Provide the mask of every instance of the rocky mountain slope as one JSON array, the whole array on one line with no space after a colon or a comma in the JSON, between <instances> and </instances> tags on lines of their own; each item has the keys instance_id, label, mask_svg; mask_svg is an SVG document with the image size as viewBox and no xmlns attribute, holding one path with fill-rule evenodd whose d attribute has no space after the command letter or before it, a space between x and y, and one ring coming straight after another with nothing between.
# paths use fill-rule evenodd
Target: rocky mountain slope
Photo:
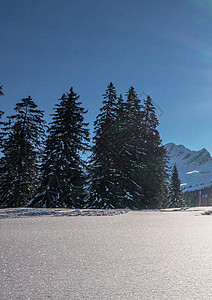
<instances>
[{"instance_id":1,"label":"rocky mountain slope","mask_svg":"<svg viewBox=\"0 0 212 300\"><path fill-rule=\"evenodd\" d=\"M188 191L198 190L212 185L212 158L209 152L204 148L198 151L193 151L189 149L182 145L177 145L173 143L169 143L165 145L165 147L170 159L170 167L172 168L173 164L176 163L180 176L183 188Z\"/></svg>"}]
</instances>

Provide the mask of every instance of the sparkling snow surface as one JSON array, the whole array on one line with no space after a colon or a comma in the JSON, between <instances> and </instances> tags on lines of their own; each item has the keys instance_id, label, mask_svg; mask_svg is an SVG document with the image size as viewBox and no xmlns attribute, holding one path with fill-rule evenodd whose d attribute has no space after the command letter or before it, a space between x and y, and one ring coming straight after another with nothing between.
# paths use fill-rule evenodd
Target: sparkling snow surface
<instances>
[{"instance_id":1,"label":"sparkling snow surface","mask_svg":"<svg viewBox=\"0 0 212 300\"><path fill-rule=\"evenodd\" d=\"M212 215L202 215L203 208L196 208L183 211L174 211L170 210L120 213L106 216L96 210L86 215L66 213L63 209L63 215L58 214L59 210L53 210L48 214L39 214L39 210L28 209L28 215L24 209L21 215L21 210L0 210L0 233L0 300L17 299L70 299L79 300L83 299L114 300L118 299L161 300L165 299L172 300L212 299Z\"/></svg>"}]
</instances>

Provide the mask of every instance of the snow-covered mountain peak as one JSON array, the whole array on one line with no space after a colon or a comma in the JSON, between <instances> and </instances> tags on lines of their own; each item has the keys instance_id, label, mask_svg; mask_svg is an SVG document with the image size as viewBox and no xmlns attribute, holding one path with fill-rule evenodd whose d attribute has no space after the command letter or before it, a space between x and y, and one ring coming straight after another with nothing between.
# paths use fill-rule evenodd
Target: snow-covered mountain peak
<instances>
[{"instance_id":1,"label":"snow-covered mountain peak","mask_svg":"<svg viewBox=\"0 0 212 300\"><path fill-rule=\"evenodd\" d=\"M202 150L198 151L196 151L196 155L188 161L190 162L188 163L192 163L194 162L200 166L212 160L212 159L209 152L204 148ZM194 150L193 152L195 152Z\"/></svg>"},{"instance_id":2,"label":"snow-covered mountain peak","mask_svg":"<svg viewBox=\"0 0 212 300\"><path fill-rule=\"evenodd\" d=\"M165 145L165 147L170 158L174 158L177 160L182 160L186 162L186 164L191 164L196 163L194 164L200 165L204 164L208 161L212 160L212 159L209 152L204 148L198 151L193 151L187 148L183 145L176 145L173 143L169 143Z\"/></svg>"},{"instance_id":3,"label":"snow-covered mountain peak","mask_svg":"<svg viewBox=\"0 0 212 300\"><path fill-rule=\"evenodd\" d=\"M169 143L165 145L168 155L170 159L170 166L172 169L174 162L177 165L181 179L183 185L185 186L186 190L192 190L199 189L203 188L212 184L212 158L209 152L204 148L198 151L194 151L187 148L183 145L177 145L173 143Z\"/></svg>"}]
</instances>

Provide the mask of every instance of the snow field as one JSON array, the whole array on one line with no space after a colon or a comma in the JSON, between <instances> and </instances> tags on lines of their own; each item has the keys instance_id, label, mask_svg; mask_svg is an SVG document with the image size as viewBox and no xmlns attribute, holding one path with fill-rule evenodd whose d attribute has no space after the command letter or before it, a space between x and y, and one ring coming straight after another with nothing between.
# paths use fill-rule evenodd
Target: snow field
<instances>
[{"instance_id":1,"label":"snow field","mask_svg":"<svg viewBox=\"0 0 212 300\"><path fill-rule=\"evenodd\" d=\"M33 209L27 209L1 210L0 230L0 277L1 283L0 300L17 299L71 299L75 300L92 299L97 300L120 299L124 300L133 299L188 300L211 299L212 265L212 216L201 214L212 208L199 208L182 210L142 211L132 211L99 217L96 209L91 216L91 210L81 210L81 214L75 210L45 209L41 210ZM88 213L81 217L83 211Z\"/></svg>"}]
</instances>

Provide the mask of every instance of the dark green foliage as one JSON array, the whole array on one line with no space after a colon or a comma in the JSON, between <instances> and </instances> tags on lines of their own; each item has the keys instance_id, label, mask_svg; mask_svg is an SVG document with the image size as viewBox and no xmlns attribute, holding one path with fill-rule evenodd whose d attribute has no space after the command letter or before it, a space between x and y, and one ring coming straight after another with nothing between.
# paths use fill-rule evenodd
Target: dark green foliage
<instances>
[{"instance_id":1,"label":"dark green foliage","mask_svg":"<svg viewBox=\"0 0 212 300\"><path fill-rule=\"evenodd\" d=\"M185 205L190 206L198 206L200 203L200 198L199 200L200 195L199 195L201 191L201 196L202 200L201 202L201 206L211 206L212 204L212 184L211 186L202 188L203 189L191 191L187 191L183 192L183 198L185 202Z\"/></svg>"},{"instance_id":2,"label":"dark green foliage","mask_svg":"<svg viewBox=\"0 0 212 300\"><path fill-rule=\"evenodd\" d=\"M126 103L121 96L117 98L115 88L111 82L104 96L103 106L94 124L95 128L94 145L92 149L93 152L90 159L90 165L89 172L91 181L90 186L89 207L98 208L115 208L126 207L134 209L161 207L165 191L165 182L167 178L166 161L166 152L162 145L158 131L157 132L158 121L156 117L155 110L150 97L148 96L143 107L133 87L131 87L126 95L127 97Z\"/></svg>"},{"instance_id":3,"label":"dark green foliage","mask_svg":"<svg viewBox=\"0 0 212 300\"><path fill-rule=\"evenodd\" d=\"M43 114L37 110L36 106L30 97L17 104L15 109L16 115L9 117L8 122L4 124L3 147L3 156L0 161L0 185L1 207L12 206L24 206L30 199L29 206L40 207L65 207L80 208L85 206L95 208L129 208L133 209L152 208L158 208L162 206L167 190L167 161L166 152L163 146L157 128L159 124L151 98L148 96L143 105L132 86L126 94L126 102L121 95L117 97L115 87L110 82L104 95L103 105L94 123L94 134L92 152L90 157L88 170L82 155L88 149L89 133L84 118L86 112L78 101L79 97L71 88L70 92L63 95L54 109L55 111L49 128L44 151L40 149L44 135L44 125L42 120ZM40 164L40 154L43 158Z\"/></svg>"},{"instance_id":4,"label":"dark green foliage","mask_svg":"<svg viewBox=\"0 0 212 300\"><path fill-rule=\"evenodd\" d=\"M149 95L144 102L143 117L143 126L142 147L144 160L143 163L143 169L141 175L142 180L143 196L141 206L150 208L154 208L161 207L164 199L164 195L166 191L167 169L167 156L165 148L161 145L161 141L159 133L157 128L159 124L155 111L155 107Z\"/></svg>"},{"instance_id":5,"label":"dark green foliage","mask_svg":"<svg viewBox=\"0 0 212 300\"><path fill-rule=\"evenodd\" d=\"M185 191L183 194L183 198L185 202L185 205L191 207L198 206L199 204L199 191L195 190L196 191Z\"/></svg>"},{"instance_id":6,"label":"dark green foliage","mask_svg":"<svg viewBox=\"0 0 212 300\"><path fill-rule=\"evenodd\" d=\"M115 128L115 123L116 115L115 111L116 107L117 99L116 91L112 83L110 83L106 90L106 93L102 96L104 97L103 106L100 110L100 114L98 115L94 124L94 131L95 135L93 139L94 144L92 148L92 154L90 158L89 165L90 184L89 187L89 198L87 202L87 206L95 208L113 208L117 206L117 200L115 191L117 183L117 179L118 175L116 171L116 163L114 159L116 133L114 132Z\"/></svg>"},{"instance_id":7,"label":"dark green foliage","mask_svg":"<svg viewBox=\"0 0 212 300\"><path fill-rule=\"evenodd\" d=\"M27 98L22 99L20 103L17 103L14 109L17 114L7 117L8 121L4 123L4 132L2 150L3 156L0 162L0 207L17 207L26 205L35 191L38 182L40 158L42 150L42 143L45 135L43 115L42 111L38 110L36 105L30 96Z\"/></svg>"},{"instance_id":8,"label":"dark green foliage","mask_svg":"<svg viewBox=\"0 0 212 300\"><path fill-rule=\"evenodd\" d=\"M84 203L86 178L84 170L85 168L85 163L81 158L80 154L88 149L89 133L88 129L86 128L88 124L84 122L85 109L81 107L81 102L78 102L79 96L71 88L69 93L63 94L59 103L55 105L53 117L52 121L48 130L48 134L41 169L41 181L36 195L30 203L30 206L41 207L69 207L78 208L83 207Z\"/></svg>"},{"instance_id":9,"label":"dark green foliage","mask_svg":"<svg viewBox=\"0 0 212 300\"><path fill-rule=\"evenodd\" d=\"M123 145L122 150L120 153L120 160L122 163L122 183L125 194L124 203L123 202L124 207L128 207L134 209L139 207L139 202L142 197L143 192L140 179L140 175L142 171L143 165L143 160L142 137L143 132L142 115L142 107L141 102L132 86L128 91L126 95L127 99L124 105L123 113L123 117L120 123L122 128L122 134L120 137L123 141Z\"/></svg>"},{"instance_id":10,"label":"dark green foliage","mask_svg":"<svg viewBox=\"0 0 212 300\"><path fill-rule=\"evenodd\" d=\"M171 177L169 188L169 192L168 199L167 207L180 207L184 206L184 203L182 195L181 182L176 164L174 164Z\"/></svg>"}]
</instances>

